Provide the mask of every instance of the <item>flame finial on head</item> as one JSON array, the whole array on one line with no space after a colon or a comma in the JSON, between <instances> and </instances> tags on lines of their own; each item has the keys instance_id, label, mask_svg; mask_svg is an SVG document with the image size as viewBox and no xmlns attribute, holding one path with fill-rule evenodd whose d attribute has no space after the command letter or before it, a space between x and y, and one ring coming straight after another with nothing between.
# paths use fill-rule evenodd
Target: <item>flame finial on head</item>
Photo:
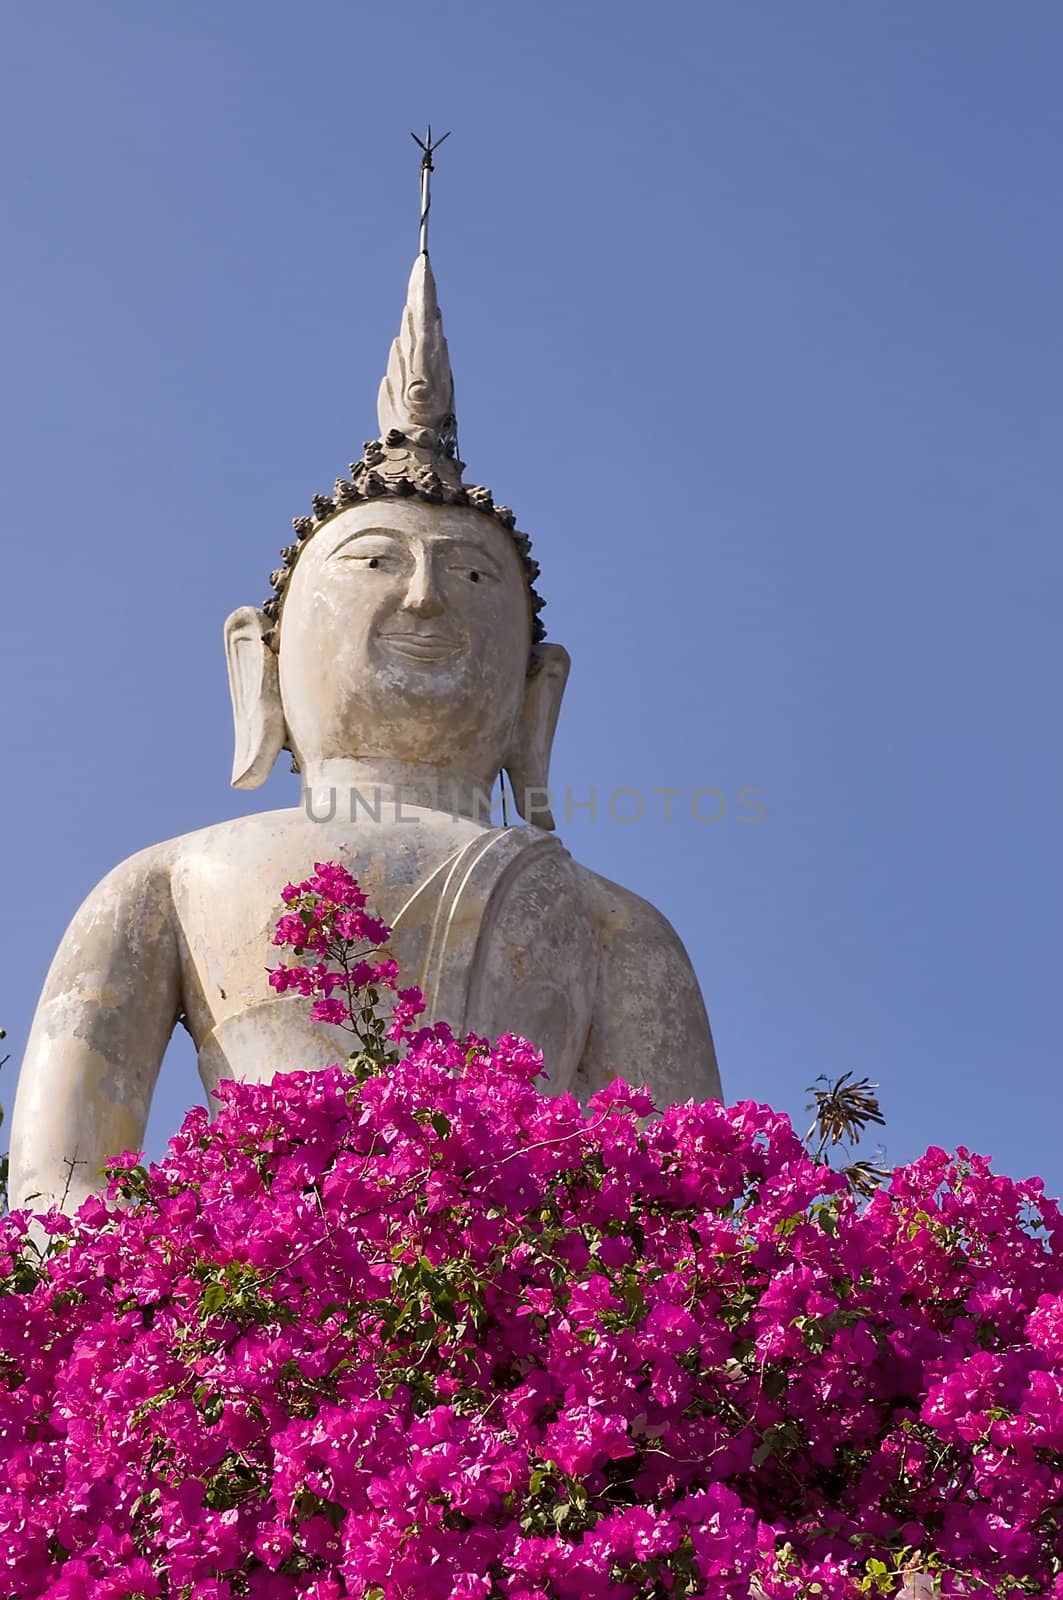
<instances>
[{"instance_id":1,"label":"flame finial on head","mask_svg":"<svg viewBox=\"0 0 1063 1600\"><path fill-rule=\"evenodd\" d=\"M453 379L434 277L427 253L420 253L412 268L399 335L391 346L387 370L378 395L378 418L382 440L401 432L409 443L451 461L457 456L457 445Z\"/></svg>"},{"instance_id":2,"label":"flame finial on head","mask_svg":"<svg viewBox=\"0 0 1063 1600\"><path fill-rule=\"evenodd\" d=\"M411 273L399 336L391 347L387 371L378 396L378 415L381 439L402 432L410 442L450 460L457 456L453 379L432 268L428 256L428 222L431 205L430 177L434 169L433 155L450 133L433 142L430 125L423 140L416 134L410 135L423 153L420 165L420 224L419 253Z\"/></svg>"},{"instance_id":3,"label":"flame finial on head","mask_svg":"<svg viewBox=\"0 0 1063 1600\"><path fill-rule=\"evenodd\" d=\"M534 588L540 565L530 556L530 539L516 528L514 512L496 503L490 489L463 482L464 463L458 458L453 379L434 278L427 251L427 233L433 153L449 134L433 143L429 127L425 140L412 135L422 151L420 250L411 272L399 334L393 342L378 398L379 439L366 442L360 461L350 463L350 479L337 479L332 495L314 495L311 515L293 518L296 541L281 552L284 565L269 575L275 592L262 606L270 625L266 640L275 648L288 578L304 542L328 519L350 506L382 496L412 497L436 504L467 505L494 518L511 536L525 571L531 605L533 646L546 637L539 614L545 604Z\"/></svg>"}]
</instances>

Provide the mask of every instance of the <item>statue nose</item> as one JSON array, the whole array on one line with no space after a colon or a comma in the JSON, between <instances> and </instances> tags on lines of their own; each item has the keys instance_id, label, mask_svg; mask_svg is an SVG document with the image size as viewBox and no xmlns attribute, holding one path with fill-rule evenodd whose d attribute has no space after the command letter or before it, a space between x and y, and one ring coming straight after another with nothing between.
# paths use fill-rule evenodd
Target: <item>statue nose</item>
<instances>
[{"instance_id":1,"label":"statue nose","mask_svg":"<svg viewBox=\"0 0 1063 1600\"><path fill-rule=\"evenodd\" d=\"M436 617L443 612L443 603L437 587L430 563L426 561L419 561L416 565L404 601L404 608L419 617L426 618Z\"/></svg>"}]
</instances>

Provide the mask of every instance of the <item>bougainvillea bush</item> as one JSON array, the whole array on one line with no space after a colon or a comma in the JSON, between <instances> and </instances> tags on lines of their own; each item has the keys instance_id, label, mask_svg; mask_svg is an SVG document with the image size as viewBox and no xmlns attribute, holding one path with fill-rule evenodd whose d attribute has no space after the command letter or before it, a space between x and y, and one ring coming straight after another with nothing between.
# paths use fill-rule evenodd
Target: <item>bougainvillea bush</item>
<instances>
[{"instance_id":1,"label":"bougainvillea bush","mask_svg":"<svg viewBox=\"0 0 1063 1600\"><path fill-rule=\"evenodd\" d=\"M977 1156L931 1149L864 1205L840 1176L813 1162L786 1118L759 1104L685 1103L647 1121L648 1095L617 1081L586 1105L542 1091L540 1058L523 1039L455 1039L443 1024L419 1029L420 995L395 989L398 975L353 878L330 865L288 890L278 936L303 962L274 972L274 988L306 993L319 1017L348 1025L355 1047L346 1065L222 1089L216 1121L194 1109L158 1166L116 1163L109 1204L90 1198L73 1221L51 1214L49 1246L34 1245L25 1213L0 1223L0 1594L24 1600L237 1600L655 1600L659 1597L1063 1595L1063 1228L1039 1181L1010 1182Z\"/></svg>"}]
</instances>

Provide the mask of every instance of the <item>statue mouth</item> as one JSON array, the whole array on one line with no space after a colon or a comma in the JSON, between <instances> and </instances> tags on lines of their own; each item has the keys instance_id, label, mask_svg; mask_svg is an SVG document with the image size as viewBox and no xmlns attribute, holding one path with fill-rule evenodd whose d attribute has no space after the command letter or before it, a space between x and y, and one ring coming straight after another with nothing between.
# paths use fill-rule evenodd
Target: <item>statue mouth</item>
<instances>
[{"instance_id":1,"label":"statue mouth","mask_svg":"<svg viewBox=\"0 0 1063 1600\"><path fill-rule=\"evenodd\" d=\"M440 661L452 658L460 654L463 647L462 641L450 634L415 632L389 632L378 635L382 645L390 651L415 661Z\"/></svg>"}]
</instances>

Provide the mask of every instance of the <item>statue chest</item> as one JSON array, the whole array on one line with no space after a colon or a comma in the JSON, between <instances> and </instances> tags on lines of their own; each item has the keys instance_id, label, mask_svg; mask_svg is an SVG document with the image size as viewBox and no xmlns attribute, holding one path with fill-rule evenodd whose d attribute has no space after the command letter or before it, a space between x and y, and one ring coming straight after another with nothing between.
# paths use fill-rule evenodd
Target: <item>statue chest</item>
<instances>
[{"instance_id":1,"label":"statue chest","mask_svg":"<svg viewBox=\"0 0 1063 1600\"><path fill-rule=\"evenodd\" d=\"M429 1019L444 1018L459 1030L493 1037L502 1031L519 1032L542 1047L554 1092L567 1088L580 1061L590 1026L598 959L598 933L584 901L580 870L554 837L531 828L491 829L460 819L430 817L399 826L308 824L301 813L276 813L229 825L182 861L174 877L174 900L182 933L185 1005L207 1089L224 1076L271 1078L276 1071L327 1064L347 1054L346 1035L308 1022L306 1002L295 996L276 997L268 985L267 968L278 964L282 954L271 944L281 883L307 875L318 860L339 860L357 876L372 904L393 927L391 946L405 980L424 989Z\"/></svg>"}]
</instances>

